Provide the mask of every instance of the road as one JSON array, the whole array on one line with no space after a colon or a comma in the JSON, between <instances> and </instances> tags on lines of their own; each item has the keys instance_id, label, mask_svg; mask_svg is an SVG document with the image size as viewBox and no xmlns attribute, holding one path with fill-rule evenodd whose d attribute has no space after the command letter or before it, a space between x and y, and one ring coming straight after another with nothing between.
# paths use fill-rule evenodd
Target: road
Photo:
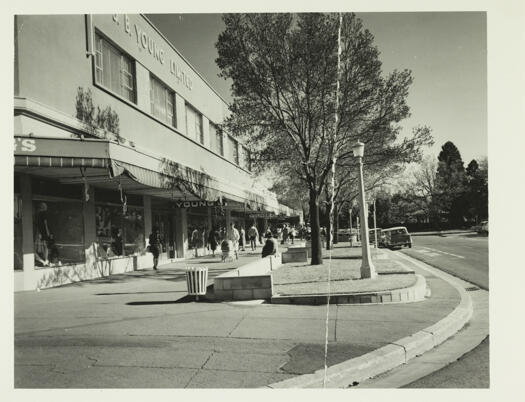
<instances>
[{"instance_id":1,"label":"road","mask_svg":"<svg viewBox=\"0 0 525 402\"><path fill-rule=\"evenodd\" d=\"M488 238L472 233L468 234L413 236L413 249L404 249L403 252L428 264L466 280L484 289L489 290L488 250ZM405 386L407 388L488 388L490 383L489 366L489 336L481 344L455 362L431 374Z\"/></svg>"},{"instance_id":2,"label":"road","mask_svg":"<svg viewBox=\"0 0 525 402\"><path fill-rule=\"evenodd\" d=\"M484 236L480 236L475 233L467 234L412 236L413 245L412 249L402 249L405 253L428 264L468 281L484 289L489 290L488 249L488 237Z\"/></svg>"}]
</instances>

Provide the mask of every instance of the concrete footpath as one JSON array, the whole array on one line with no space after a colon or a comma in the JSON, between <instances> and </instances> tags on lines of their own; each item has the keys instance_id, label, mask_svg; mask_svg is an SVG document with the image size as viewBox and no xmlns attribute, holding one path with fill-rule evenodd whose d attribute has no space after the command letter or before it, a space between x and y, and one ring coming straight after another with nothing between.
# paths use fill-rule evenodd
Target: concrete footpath
<instances>
[{"instance_id":1,"label":"concrete footpath","mask_svg":"<svg viewBox=\"0 0 525 402\"><path fill-rule=\"evenodd\" d=\"M144 270L50 289L15 293L15 387L22 388L245 388L273 386L291 381L292 386L302 386L299 379L324 367L324 353L326 306L273 305L259 301L222 303L196 302L186 295L184 268L189 265L208 265L210 274L209 283L219 274L259 258L260 248L257 253L245 253L238 261L221 263L219 258L204 257L161 266L159 272ZM454 311L463 299L457 289L441 277L406 259L400 259L409 268L424 276L431 290L431 296L421 302L381 305L330 305L329 328L328 366L334 366L384 347L436 324ZM391 258L401 258L392 252Z\"/></svg>"}]
</instances>

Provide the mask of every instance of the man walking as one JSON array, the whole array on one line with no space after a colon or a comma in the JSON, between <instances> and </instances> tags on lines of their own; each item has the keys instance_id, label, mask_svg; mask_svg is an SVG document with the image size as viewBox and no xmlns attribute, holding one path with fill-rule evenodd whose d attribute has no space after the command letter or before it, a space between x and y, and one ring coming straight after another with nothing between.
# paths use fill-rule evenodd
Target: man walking
<instances>
[{"instance_id":1,"label":"man walking","mask_svg":"<svg viewBox=\"0 0 525 402\"><path fill-rule=\"evenodd\" d=\"M250 227L248 232L248 236L250 240L250 244L252 251L255 251L256 250L257 240L259 236L259 234L254 222L251 227Z\"/></svg>"}]
</instances>

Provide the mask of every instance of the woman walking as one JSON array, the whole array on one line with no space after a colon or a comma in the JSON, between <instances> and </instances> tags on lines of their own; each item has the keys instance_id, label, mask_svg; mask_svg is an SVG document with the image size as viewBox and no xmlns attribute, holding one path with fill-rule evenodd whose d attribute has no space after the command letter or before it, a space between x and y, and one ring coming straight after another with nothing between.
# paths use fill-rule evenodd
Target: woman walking
<instances>
[{"instance_id":1,"label":"woman walking","mask_svg":"<svg viewBox=\"0 0 525 402\"><path fill-rule=\"evenodd\" d=\"M208 240L212 253L213 258L215 255L215 251L217 247L219 240L219 235L218 231L214 228L212 228L212 229L209 233Z\"/></svg>"},{"instance_id":2,"label":"woman walking","mask_svg":"<svg viewBox=\"0 0 525 402\"><path fill-rule=\"evenodd\" d=\"M149 239L149 249L153 256L153 269L157 271L158 260L161 248L161 239L160 235L159 230L158 228L154 228L153 232L150 234Z\"/></svg>"}]
</instances>

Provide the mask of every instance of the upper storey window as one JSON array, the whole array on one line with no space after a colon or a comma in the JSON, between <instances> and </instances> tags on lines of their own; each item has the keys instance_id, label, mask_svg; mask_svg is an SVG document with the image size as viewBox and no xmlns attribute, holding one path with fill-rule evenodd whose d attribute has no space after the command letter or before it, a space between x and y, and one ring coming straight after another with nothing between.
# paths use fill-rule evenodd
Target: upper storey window
<instances>
[{"instance_id":1,"label":"upper storey window","mask_svg":"<svg viewBox=\"0 0 525 402\"><path fill-rule=\"evenodd\" d=\"M95 77L96 83L106 88L132 102L136 103L135 72L134 63L132 59L114 46L101 36L96 34L95 59Z\"/></svg>"},{"instance_id":2,"label":"upper storey window","mask_svg":"<svg viewBox=\"0 0 525 402\"><path fill-rule=\"evenodd\" d=\"M204 137L203 128L202 115L195 109L190 105L186 103L186 125L187 135L194 140L204 145Z\"/></svg>"},{"instance_id":3,"label":"upper storey window","mask_svg":"<svg viewBox=\"0 0 525 402\"><path fill-rule=\"evenodd\" d=\"M150 81L151 85L150 89L151 107L151 113L156 117L171 126L176 127L175 93L150 74Z\"/></svg>"},{"instance_id":4,"label":"upper storey window","mask_svg":"<svg viewBox=\"0 0 525 402\"><path fill-rule=\"evenodd\" d=\"M223 140L223 135L221 130L217 129L217 126L211 122L210 122L209 126L209 130L211 149L218 154L222 156L224 156Z\"/></svg>"}]
</instances>

